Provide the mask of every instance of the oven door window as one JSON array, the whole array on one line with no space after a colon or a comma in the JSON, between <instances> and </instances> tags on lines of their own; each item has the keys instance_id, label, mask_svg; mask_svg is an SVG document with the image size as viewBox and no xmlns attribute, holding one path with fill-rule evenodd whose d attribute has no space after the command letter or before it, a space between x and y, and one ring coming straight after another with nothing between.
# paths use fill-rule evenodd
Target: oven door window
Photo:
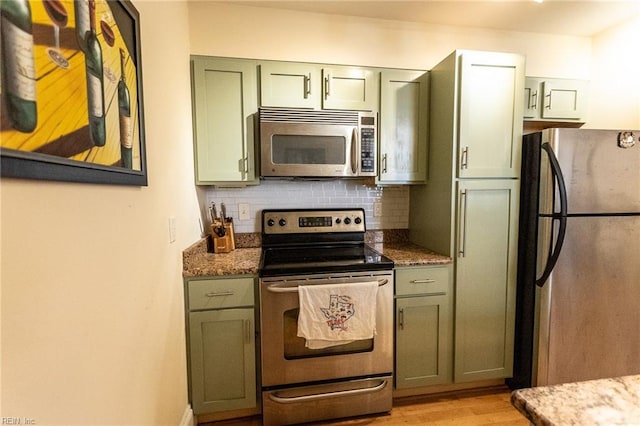
<instances>
[{"instance_id":1,"label":"oven door window","mask_svg":"<svg viewBox=\"0 0 640 426\"><path fill-rule=\"evenodd\" d=\"M321 349L310 349L305 346L305 339L297 336L297 324L299 312L299 308L284 311L283 326L284 358L289 360L303 358L318 357L334 355L341 355L355 353L369 352L373 351L374 343L374 339L359 340L347 344Z\"/></svg>"},{"instance_id":2,"label":"oven door window","mask_svg":"<svg viewBox=\"0 0 640 426\"><path fill-rule=\"evenodd\" d=\"M325 165L345 165L347 161L347 139L343 136L296 135L284 134L274 134L271 141L272 155L272 163L277 164L300 165L314 164Z\"/></svg>"}]
</instances>

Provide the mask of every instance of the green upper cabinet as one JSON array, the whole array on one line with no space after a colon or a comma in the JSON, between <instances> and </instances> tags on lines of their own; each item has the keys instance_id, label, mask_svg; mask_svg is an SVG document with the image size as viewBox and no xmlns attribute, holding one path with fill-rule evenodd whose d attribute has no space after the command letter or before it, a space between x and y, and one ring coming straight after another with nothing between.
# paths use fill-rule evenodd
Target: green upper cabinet
<instances>
[{"instance_id":1,"label":"green upper cabinet","mask_svg":"<svg viewBox=\"0 0 640 426\"><path fill-rule=\"evenodd\" d=\"M456 240L455 351L454 372L455 382L461 382L510 377L512 373L515 311L516 271L518 220L519 180L511 179L497 180L460 180L458 184Z\"/></svg>"},{"instance_id":2,"label":"green upper cabinet","mask_svg":"<svg viewBox=\"0 0 640 426\"><path fill-rule=\"evenodd\" d=\"M260 62L260 105L268 107L311 108L321 108L321 66L312 64L281 62Z\"/></svg>"},{"instance_id":3,"label":"green upper cabinet","mask_svg":"<svg viewBox=\"0 0 640 426\"><path fill-rule=\"evenodd\" d=\"M524 120L538 121L576 122L581 123L585 121L587 101L588 82L583 80L548 78L527 77L524 92Z\"/></svg>"},{"instance_id":4,"label":"green upper cabinet","mask_svg":"<svg viewBox=\"0 0 640 426\"><path fill-rule=\"evenodd\" d=\"M192 56L192 87L193 93L196 183L229 186L253 184L257 183L257 176L255 166L254 125L254 115L257 111L257 87L256 62L251 60Z\"/></svg>"},{"instance_id":5,"label":"green upper cabinet","mask_svg":"<svg viewBox=\"0 0 640 426\"><path fill-rule=\"evenodd\" d=\"M516 54L488 52L462 51L459 57L460 86L459 97L458 171L458 178L488 177L518 177L520 169L524 83L524 56Z\"/></svg>"},{"instance_id":6,"label":"green upper cabinet","mask_svg":"<svg viewBox=\"0 0 640 426\"><path fill-rule=\"evenodd\" d=\"M379 72L372 69L358 67L287 62L263 61L260 64L260 105L267 107L326 109L373 111L378 112L379 94Z\"/></svg>"},{"instance_id":7,"label":"green upper cabinet","mask_svg":"<svg viewBox=\"0 0 640 426\"><path fill-rule=\"evenodd\" d=\"M379 169L378 183L384 184L413 183L422 183L426 182L427 166L429 73L424 71L382 70L381 75L380 106L379 127L380 131L379 154Z\"/></svg>"},{"instance_id":8,"label":"green upper cabinet","mask_svg":"<svg viewBox=\"0 0 640 426\"><path fill-rule=\"evenodd\" d=\"M323 94L322 107L326 109L337 109L370 111L377 112L379 103L379 72L366 68L342 66L333 66L329 68L326 67L322 69L323 82Z\"/></svg>"}]
</instances>

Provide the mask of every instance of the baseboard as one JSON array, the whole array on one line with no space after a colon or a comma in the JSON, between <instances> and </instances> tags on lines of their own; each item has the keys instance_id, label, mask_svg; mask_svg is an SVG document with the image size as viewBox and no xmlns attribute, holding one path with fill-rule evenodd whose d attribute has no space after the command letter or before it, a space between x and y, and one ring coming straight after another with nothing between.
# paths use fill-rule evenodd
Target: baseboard
<instances>
[{"instance_id":1,"label":"baseboard","mask_svg":"<svg viewBox=\"0 0 640 426\"><path fill-rule=\"evenodd\" d=\"M187 404L181 420L179 424L179 426L195 426L194 419L193 411L190 405L191 404Z\"/></svg>"}]
</instances>

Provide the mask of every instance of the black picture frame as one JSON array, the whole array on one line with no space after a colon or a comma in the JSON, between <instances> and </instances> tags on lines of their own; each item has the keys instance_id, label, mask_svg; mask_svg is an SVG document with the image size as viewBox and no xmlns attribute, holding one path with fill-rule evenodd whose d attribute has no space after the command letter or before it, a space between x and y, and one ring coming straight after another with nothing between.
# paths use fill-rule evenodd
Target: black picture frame
<instances>
[{"instance_id":1,"label":"black picture frame","mask_svg":"<svg viewBox=\"0 0 640 426\"><path fill-rule=\"evenodd\" d=\"M84 159L73 158L58 154L53 155L41 149L18 149L6 146L2 140L7 130L16 133L15 128L10 128L11 119L6 117L5 90L3 90L0 112L2 116L0 131L0 177L11 178L106 184L148 186L144 116L139 12L129 0L95 0L91 0L93 5L100 7L102 16L107 15L111 24L117 31L118 38L115 49L120 42L120 56L126 50L129 69L126 74L131 76L135 75L135 84L130 79L129 84L136 87L131 91L130 116L133 137L134 166L125 167L122 159L106 164ZM120 144L121 136L118 132L118 92L114 97L111 89L111 99L103 102L105 108L116 108L109 118L114 122L107 128L113 130L107 143ZM83 55L81 51L74 52L71 46L75 41L75 26L71 29L71 24L76 22L69 19L69 28L65 28L66 32L56 36L56 45L60 46L59 39L64 43L65 35L71 58L77 54L76 64L80 62ZM76 142L81 138L90 148L86 152L99 149L85 140L90 137L85 113L83 127L76 130L73 136ZM100 24L96 23L96 38L103 43L108 40L113 44L113 39L106 38L105 29L100 30ZM39 30L42 34L48 29L52 34L51 27L33 20L34 37ZM70 0L61 0L62 8L75 9L77 3ZM67 134L50 144L60 146L72 139ZM31 137L41 142L48 136L37 137L39 128L35 128ZM40 7L45 2L28 0L31 8ZM8 62L5 56L9 50L2 45L3 62ZM111 87L121 77L111 76ZM110 153L115 153L121 148L111 147ZM65 111L57 111L52 114L61 114L66 117ZM121 68L111 60L113 69ZM7 87L5 83L5 73L3 68L3 87ZM125 75L124 65L121 72L117 70L119 75ZM8 42L3 31L3 44ZM89 108L85 98L85 111ZM105 66L104 80L108 71ZM42 12L38 9L36 13L42 16ZM85 66L82 58L83 73ZM75 48L80 49L76 43Z\"/></svg>"}]
</instances>

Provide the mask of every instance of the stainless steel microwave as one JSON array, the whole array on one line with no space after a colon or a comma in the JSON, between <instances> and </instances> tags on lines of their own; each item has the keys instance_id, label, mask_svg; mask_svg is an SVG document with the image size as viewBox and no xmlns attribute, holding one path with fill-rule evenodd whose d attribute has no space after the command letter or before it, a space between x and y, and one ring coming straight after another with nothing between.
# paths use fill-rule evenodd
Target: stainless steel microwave
<instances>
[{"instance_id":1,"label":"stainless steel microwave","mask_svg":"<svg viewBox=\"0 0 640 426\"><path fill-rule=\"evenodd\" d=\"M266 177L363 177L376 175L377 127L377 114L373 112L260 108L258 116L261 160L261 176Z\"/></svg>"}]
</instances>

